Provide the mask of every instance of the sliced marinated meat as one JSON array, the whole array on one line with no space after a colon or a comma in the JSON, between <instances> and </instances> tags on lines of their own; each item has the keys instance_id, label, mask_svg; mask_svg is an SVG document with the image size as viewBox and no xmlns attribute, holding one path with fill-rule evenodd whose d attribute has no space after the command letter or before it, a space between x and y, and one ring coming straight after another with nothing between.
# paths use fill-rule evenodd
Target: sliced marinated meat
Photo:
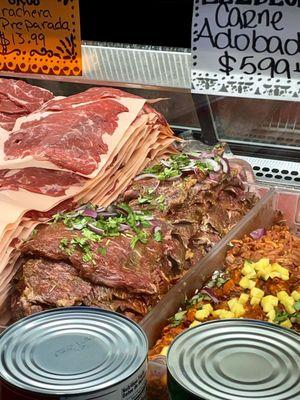
<instances>
[{"instance_id":1,"label":"sliced marinated meat","mask_svg":"<svg viewBox=\"0 0 300 400\"><path fill-rule=\"evenodd\" d=\"M17 301L15 296L12 308L17 310L18 316L23 309L23 316L30 315L36 306L44 308L72 306L78 304L82 304L83 299L91 292L91 285L79 277L75 268L68 264L60 262L55 262L43 259L31 259L23 264L20 274L18 278L17 291L21 295Z\"/></svg>"},{"instance_id":2,"label":"sliced marinated meat","mask_svg":"<svg viewBox=\"0 0 300 400\"><path fill-rule=\"evenodd\" d=\"M31 192L37 193L54 197L62 196L66 194L66 190L73 186L83 185L85 183L86 179L73 173L62 171L50 170L38 168L27 168L20 170L0 170L0 191L9 190L17 191L21 189L27 190Z\"/></svg>"},{"instance_id":3,"label":"sliced marinated meat","mask_svg":"<svg viewBox=\"0 0 300 400\"><path fill-rule=\"evenodd\" d=\"M70 241L78 235L77 231L72 231L67 229L63 223L59 223L55 224L44 224L39 226L33 236L26 242L21 246L21 251L25 254L32 255L49 259L57 261L68 261L69 257L64 250L60 245L63 238Z\"/></svg>"}]
</instances>

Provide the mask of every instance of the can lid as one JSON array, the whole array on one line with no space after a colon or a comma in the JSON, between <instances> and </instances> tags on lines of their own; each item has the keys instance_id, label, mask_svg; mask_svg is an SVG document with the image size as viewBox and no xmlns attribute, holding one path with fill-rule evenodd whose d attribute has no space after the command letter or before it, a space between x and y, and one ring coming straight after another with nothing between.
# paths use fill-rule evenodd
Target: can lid
<instances>
[{"instance_id":1,"label":"can lid","mask_svg":"<svg viewBox=\"0 0 300 400\"><path fill-rule=\"evenodd\" d=\"M53 395L82 394L98 392L121 382L136 372L146 359L148 347L146 336L139 326L127 318L115 313L94 308L82 307L73 307L42 312L23 319L9 327L0 337L0 378L15 387L31 392Z\"/></svg>"},{"instance_id":2,"label":"can lid","mask_svg":"<svg viewBox=\"0 0 300 400\"><path fill-rule=\"evenodd\" d=\"M300 335L292 331L270 323L244 319L235 320L218 320L202 324L183 333L175 339L169 349L167 363L170 376L184 389L189 393L206 400L221 400L262 399L277 400L300 399Z\"/></svg>"}]
</instances>

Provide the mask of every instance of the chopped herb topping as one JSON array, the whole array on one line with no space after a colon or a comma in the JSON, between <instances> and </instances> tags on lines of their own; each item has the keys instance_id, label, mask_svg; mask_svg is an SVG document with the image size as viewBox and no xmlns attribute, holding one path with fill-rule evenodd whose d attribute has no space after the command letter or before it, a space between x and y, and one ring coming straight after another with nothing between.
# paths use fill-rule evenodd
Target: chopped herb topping
<instances>
[{"instance_id":1,"label":"chopped herb topping","mask_svg":"<svg viewBox=\"0 0 300 400\"><path fill-rule=\"evenodd\" d=\"M154 196L153 197L153 193L149 193L148 191L148 194L143 195L138 198L138 203L141 204L151 204L152 201Z\"/></svg>"},{"instance_id":2,"label":"chopped herb topping","mask_svg":"<svg viewBox=\"0 0 300 400\"><path fill-rule=\"evenodd\" d=\"M98 250L99 254L103 255L101 256L106 256L107 252L107 251L106 247L99 247Z\"/></svg>"},{"instance_id":3,"label":"chopped herb topping","mask_svg":"<svg viewBox=\"0 0 300 400\"><path fill-rule=\"evenodd\" d=\"M295 302L293 306L294 307L296 311L300 311L300 300L296 302Z\"/></svg>"},{"instance_id":4,"label":"chopped herb topping","mask_svg":"<svg viewBox=\"0 0 300 400\"><path fill-rule=\"evenodd\" d=\"M152 210L157 208L162 212L164 211L166 206L165 201L165 197L166 196L162 195L155 197L154 190L150 188L151 189L148 188L145 194L144 194L138 198L138 203L142 205L146 205L148 210Z\"/></svg>"},{"instance_id":5,"label":"chopped herb topping","mask_svg":"<svg viewBox=\"0 0 300 400\"><path fill-rule=\"evenodd\" d=\"M156 230L158 231L154 232L153 237L155 241L160 242L164 239L163 238L162 231L160 230Z\"/></svg>"},{"instance_id":6,"label":"chopped herb topping","mask_svg":"<svg viewBox=\"0 0 300 400\"><path fill-rule=\"evenodd\" d=\"M216 287L219 288L225 284L230 278L228 274L222 271L215 271L215 272L212 277L212 279L208 282L206 286L210 288Z\"/></svg>"},{"instance_id":7,"label":"chopped herb topping","mask_svg":"<svg viewBox=\"0 0 300 400\"><path fill-rule=\"evenodd\" d=\"M187 301L187 305L188 307L192 307L196 305L201 302L204 298L204 294L200 293L197 293L197 294L193 296L190 300Z\"/></svg>"},{"instance_id":8,"label":"chopped herb topping","mask_svg":"<svg viewBox=\"0 0 300 400\"><path fill-rule=\"evenodd\" d=\"M185 311L181 311L177 312L174 316L170 318L172 328L173 327L179 326L183 321L186 313L187 313L186 309Z\"/></svg>"},{"instance_id":9,"label":"chopped herb topping","mask_svg":"<svg viewBox=\"0 0 300 400\"><path fill-rule=\"evenodd\" d=\"M290 314L288 314L288 313L284 311L278 311L280 310L276 311L276 315L274 321L274 322L279 323L286 321L288 318L289 320Z\"/></svg>"},{"instance_id":10,"label":"chopped herb topping","mask_svg":"<svg viewBox=\"0 0 300 400\"><path fill-rule=\"evenodd\" d=\"M76 230L80 231L80 236L73 238L70 242L64 237L60 242L60 248L65 251L68 255L72 255L77 248L83 253L83 262L94 262L93 257L92 243L100 243L99 252L102 255L106 255L106 247L109 243L108 239L105 246L102 242L104 239L124 235L123 231L125 226L126 232L126 236L130 236L130 231L133 231L131 242L131 247L134 248L138 242L147 243L148 237L148 233L142 229L151 227L149 220L153 219L151 215L148 211L143 212L141 211L135 212L127 203L123 203L117 206L117 212L111 214L113 216L102 215L100 211L96 218L84 215L84 210L66 213L56 214L53 218L53 222L61 222L70 230ZM94 206L88 205L89 209Z\"/></svg>"}]
</instances>

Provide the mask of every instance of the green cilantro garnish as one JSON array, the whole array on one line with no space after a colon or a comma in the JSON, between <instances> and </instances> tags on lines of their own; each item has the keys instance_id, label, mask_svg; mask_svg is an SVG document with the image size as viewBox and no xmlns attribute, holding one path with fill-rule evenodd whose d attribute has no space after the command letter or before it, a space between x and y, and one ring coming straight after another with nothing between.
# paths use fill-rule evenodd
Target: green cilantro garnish
<instances>
[{"instance_id":1,"label":"green cilantro garnish","mask_svg":"<svg viewBox=\"0 0 300 400\"><path fill-rule=\"evenodd\" d=\"M279 323L286 321L288 319L289 319L290 316L291 315L284 311L281 311L277 310L276 313L275 317L274 322Z\"/></svg>"},{"instance_id":2,"label":"green cilantro garnish","mask_svg":"<svg viewBox=\"0 0 300 400\"><path fill-rule=\"evenodd\" d=\"M161 242L163 239L162 231L161 230L157 230L159 231L156 231L153 235L154 240L158 242Z\"/></svg>"},{"instance_id":3,"label":"green cilantro garnish","mask_svg":"<svg viewBox=\"0 0 300 400\"><path fill-rule=\"evenodd\" d=\"M64 239L61 239L59 247L63 250L68 247L68 239L66 238L62 238Z\"/></svg>"},{"instance_id":4,"label":"green cilantro garnish","mask_svg":"<svg viewBox=\"0 0 300 400\"><path fill-rule=\"evenodd\" d=\"M145 244L147 243L148 235L147 233L143 231L138 231L135 236L131 239L131 243L130 244L132 249L134 249L136 245L139 241Z\"/></svg>"},{"instance_id":5,"label":"green cilantro garnish","mask_svg":"<svg viewBox=\"0 0 300 400\"><path fill-rule=\"evenodd\" d=\"M126 230L126 236L130 236L130 229L132 234L131 246L133 249L139 241L144 244L147 243L148 235L143 229L152 226L148 219L152 218L150 212L134 211L127 203L123 203L118 206L119 211L117 216L105 218L99 213L97 219L84 215L84 211L78 212L73 212L57 214L53 217L53 222L61 221L70 230L75 230L80 231L80 236L73 238L69 243L67 239L62 239L59 246L63 250L70 256L78 249L82 252L82 257L84 262L94 262L93 258L92 243L101 243L106 238L117 237L124 234L121 229L122 225L128 226L129 233ZM101 244L99 252L103 255L107 254L106 253L105 245ZM107 240L106 245L109 244Z\"/></svg>"},{"instance_id":6,"label":"green cilantro garnish","mask_svg":"<svg viewBox=\"0 0 300 400\"><path fill-rule=\"evenodd\" d=\"M170 318L171 324L171 326L175 327L180 325L182 323L186 313L188 312L186 311L178 311L174 316Z\"/></svg>"},{"instance_id":7,"label":"green cilantro garnish","mask_svg":"<svg viewBox=\"0 0 300 400\"><path fill-rule=\"evenodd\" d=\"M300 300L296 302L295 302L293 306L294 307L296 311L300 311Z\"/></svg>"},{"instance_id":8,"label":"green cilantro garnish","mask_svg":"<svg viewBox=\"0 0 300 400\"><path fill-rule=\"evenodd\" d=\"M204 299L204 295L201 293L197 293L197 294L193 296L190 300L187 300L187 307L192 307L194 306Z\"/></svg>"},{"instance_id":9,"label":"green cilantro garnish","mask_svg":"<svg viewBox=\"0 0 300 400\"><path fill-rule=\"evenodd\" d=\"M106 247L99 247L98 250L99 254L103 255L101 256L106 256L107 252L107 251Z\"/></svg>"},{"instance_id":10,"label":"green cilantro garnish","mask_svg":"<svg viewBox=\"0 0 300 400\"><path fill-rule=\"evenodd\" d=\"M143 173L148 173L157 174L161 172L164 168L165 167L161 164L155 164L154 166L144 169Z\"/></svg>"},{"instance_id":11,"label":"green cilantro garnish","mask_svg":"<svg viewBox=\"0 0 300 400\"><path fill-rule=\"evenodd\" d=\"M147 195L140 196L138 199L138 203L141 204L151 204L151 202L153 199L153 195L151 194L145 194Z\"/></svg>"},{"instance_id":12,"label":"green cilantro garnish","mask_svg":"<svg viewBox=\"0 0 300 400\"><path fill-rule=\"evenodd\" d=\"M200 161L196 161L195 164L195 166L199 168L202 171L213 171L213 167L208 163L207 163Z\"/></svg>"},{"instance_id":13,"label":"green cilantro garnish","mask_svg":"<svg viewBox=\"0 0 300 400\"><path fill-rule=\"evenodd\" d=\"M216 287L219 288L225 284L229 279L230 281L230 276L226 273L222 271L215 271L214 275L213 273L212 279L205 285L210 288Z\"/></svg>"}]
</instances>

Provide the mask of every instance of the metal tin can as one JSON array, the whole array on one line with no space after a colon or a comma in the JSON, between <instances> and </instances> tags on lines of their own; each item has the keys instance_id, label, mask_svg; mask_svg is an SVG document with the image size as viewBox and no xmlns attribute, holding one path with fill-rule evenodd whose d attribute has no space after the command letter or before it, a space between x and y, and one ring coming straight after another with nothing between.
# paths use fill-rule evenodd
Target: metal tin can
<instances>
[{"instance_id":1,"label":"metal tin can","mask_svg":"<svg viewBox=\"0 0 300 400\"><path fill-rule=\"evenodd\" d=\"M127 318L118 314L94 308L82 307L69 308L52 310L30 316L21 320L14 324L0 335L0 399L11 400L55 399L66 400L97 400L138 400L146 398L146 363L148 346L146 336L139 326Z\"/></svg>"},{"instance_id":2,"label":"metal tin can","mask_svg":"<svg viewBox=\"0 0 300 400\"><path fill-rule=\"evenodd\" d=\"M253 399L270 400L300 400L300 334L273 324L254 320L237 319L235 320L218 320L202 324L184 332L175 339L170 347L167 358L168 372L168 386L171 400L189 400L193 399L212 400L249 400Z\"/></svg>"}]
</instances>

